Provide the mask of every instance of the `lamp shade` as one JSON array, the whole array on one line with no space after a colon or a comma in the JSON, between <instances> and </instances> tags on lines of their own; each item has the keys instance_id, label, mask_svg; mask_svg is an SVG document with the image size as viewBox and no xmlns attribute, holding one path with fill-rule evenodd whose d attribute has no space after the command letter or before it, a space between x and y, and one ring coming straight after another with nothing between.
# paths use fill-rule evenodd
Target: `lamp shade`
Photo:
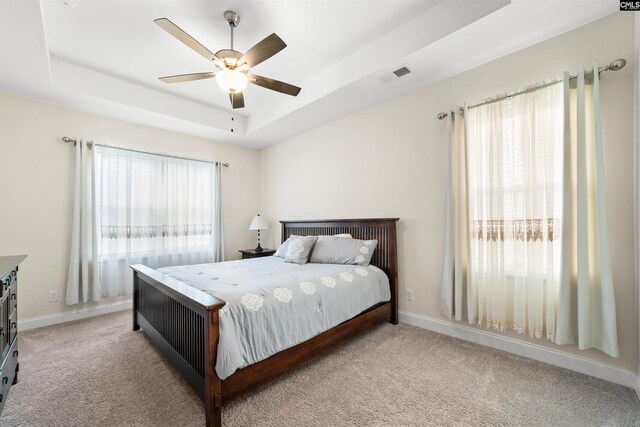
<instances>
[{"instance_id":1,"label":"lamp shade","mask_svg":"<svg viewBox=\"0 0 640 427\"><path fill-rule=\"evenodd\" d=\"M259 215L255 215L250 225L249 230L265 230L269 228L267 223L264 218Z\"/></svg>"}]
</instances>

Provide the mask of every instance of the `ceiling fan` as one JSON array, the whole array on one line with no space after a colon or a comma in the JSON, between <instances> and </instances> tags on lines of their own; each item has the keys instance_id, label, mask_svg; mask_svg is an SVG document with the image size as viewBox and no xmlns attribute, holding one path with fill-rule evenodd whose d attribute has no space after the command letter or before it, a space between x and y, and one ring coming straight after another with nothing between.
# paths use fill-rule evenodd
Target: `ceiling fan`
<instances>
[{"instance_id":1,"label":"ceiling fan","mask_svg":"<svg viewBox=\"0 0 640 427\"><path fill-rule=\"evenodd\" d=\"M183 43L213 63L217 68L217 72L203 72L162 77L158 79L168 83L176 83L214 78L220 87L229 93L231 104L234 109L244 107L244 97L242 92L249 83L292 96L297 96L302 88L270 78L248 73L250 69L273 56L287 46L281 38L274 33L264 39L244 53L234 50L234 29L240 22L240 17L235 11L225 11L224 16L230 27L230 49L222 49L214 54L167 18L161 18L154 20L156 24Z\"/></svg>"}]
</instances>

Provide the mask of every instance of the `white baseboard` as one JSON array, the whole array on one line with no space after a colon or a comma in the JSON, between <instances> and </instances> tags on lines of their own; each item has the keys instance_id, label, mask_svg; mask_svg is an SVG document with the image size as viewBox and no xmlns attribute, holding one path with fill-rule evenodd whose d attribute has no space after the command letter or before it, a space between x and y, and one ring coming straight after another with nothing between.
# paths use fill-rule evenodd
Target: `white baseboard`
<instances>
[{"instance_id":1,"label":"white baseboard","mask_svg":"<svg viewBox=\"0 0 640 427\"><path fill-rule=\"evenodd\" d=\"M480 330L468 326L404 311L399 311L399 320L404 323L439 333L511 353L585 374L636 389L640 397L640 378L634 372L606 365L590 359L558 351L553 349Z\"/></svg>"},{"instance_id":2,"label":"white baseboard","mask_svg":"<svg viewBox=\"0 0 640 427\"><path fill-rule=\"evenodd\" d=\"M95 316L111 313L123 310L132 309L132 301L130 300L110 304L80 309L76 311L72 311L37 317L19 320L18 321L18 329L22 331L73 321Z\"/></svg>"}]
</instances>

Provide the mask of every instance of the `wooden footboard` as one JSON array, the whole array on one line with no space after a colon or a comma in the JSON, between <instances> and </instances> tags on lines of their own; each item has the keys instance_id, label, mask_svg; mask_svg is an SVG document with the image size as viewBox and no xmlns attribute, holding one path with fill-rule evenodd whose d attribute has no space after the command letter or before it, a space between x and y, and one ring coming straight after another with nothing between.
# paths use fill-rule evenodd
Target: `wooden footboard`
<instances>
[{"instance_id":1,"label":"wooden footboard","mask_svg":"<svg viewBox=\"0 0 640 427\"><path fill-rule=\"evenodd\" d=\"M272 380L333 349L350 338L382 322L397 324L397 258L395 218L381 219L299 221L283 221L282 237L283 241L291 234L318 235L349 233L356 239L378 239L378 246L371 263L384 270L390 281L391 301L376 306L309 340L242 369L222 381L215 371L219 333L219 311L226 303L208 294L143 265L133 265L134 281L133 330L141 328L204 401L207 426L221 426L221 409L223 403Z\"/></svg>"},{"instance_id":2,"label":"wooden footboard","mask_svg":"<svg viewBox=\"0 0 640 427\"><path fill-rule=\"evenodd\" d=\"M133 265L134 281L133 331L141 328L204 401L207 426L221 426L222 382L215 372L219 331L219 310L224 307L225 302L143 265Z\"/></svg>"}]
</instances>

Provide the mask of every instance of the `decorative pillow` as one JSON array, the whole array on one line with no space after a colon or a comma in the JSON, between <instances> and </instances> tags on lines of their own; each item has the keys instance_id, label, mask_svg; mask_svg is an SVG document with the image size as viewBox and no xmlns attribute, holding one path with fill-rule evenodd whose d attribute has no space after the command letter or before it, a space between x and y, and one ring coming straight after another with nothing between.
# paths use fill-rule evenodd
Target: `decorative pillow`
<instances>
[{"instance_id":1,"label":"decorative pillow","mask_svg":"<svg viewBox=\"0 0 640 427\"><path fill-rule=\"evenodd\" d=\"M292 237L300 237L295 235L290 235L290 237L286 240L280 246L276 251L273 256L279 257L281 258L285 258L288 250L291 238ZM351 239L353 238L351 234L345 233L343 234L336 234L335 237L347 238Z\"/></svg>"},{"instance_id":2,"label":"decorative pillow","mask_svg":"<svg viewBox=\"0 0 640 427\"><path fill-rule=\"evenodd\" d=\"M276 251L273 256L279 257L281 258L285 258L292 238L301 237L293 234L284 242L283 242L279 248Z\"/></svg>"},{"instance_id":3,"label":"decorative pillow","mask_svg":"<svg viewBox=\"0 0 640 427\"><path fill-rule=\"evenodd\" d=\"M284 241L276 251L273 256L279 257L281 258L285 258L288 250L291 239L291 237Z\"/></svg>"},{"instance_id":4,"label":"decorative pillow","mask_svg":"<svg viewBox=\"0 0 640 427\"><path fill-rule=\"evenodd\" d=\"M337 264L346 264L368 266L379 241L376 240L369 240L365 241L357 239L347 239L342 237L330 236L319 236L311 254L310 262L314 263Z\"/></svg>"},{"instance_id":5,"label":"decorative pillow","mask_svg":"<svg viewBox=\"0 0 640 427\"><path fill-rule=\"evenodd\" d=\"M304 237L298 236L292 236L287 240L290 240L285 258L285 262L289 263L304 264L308 262L310 254L318 237L316 236L308 236Z\"/></svg>"}]
</instances>

